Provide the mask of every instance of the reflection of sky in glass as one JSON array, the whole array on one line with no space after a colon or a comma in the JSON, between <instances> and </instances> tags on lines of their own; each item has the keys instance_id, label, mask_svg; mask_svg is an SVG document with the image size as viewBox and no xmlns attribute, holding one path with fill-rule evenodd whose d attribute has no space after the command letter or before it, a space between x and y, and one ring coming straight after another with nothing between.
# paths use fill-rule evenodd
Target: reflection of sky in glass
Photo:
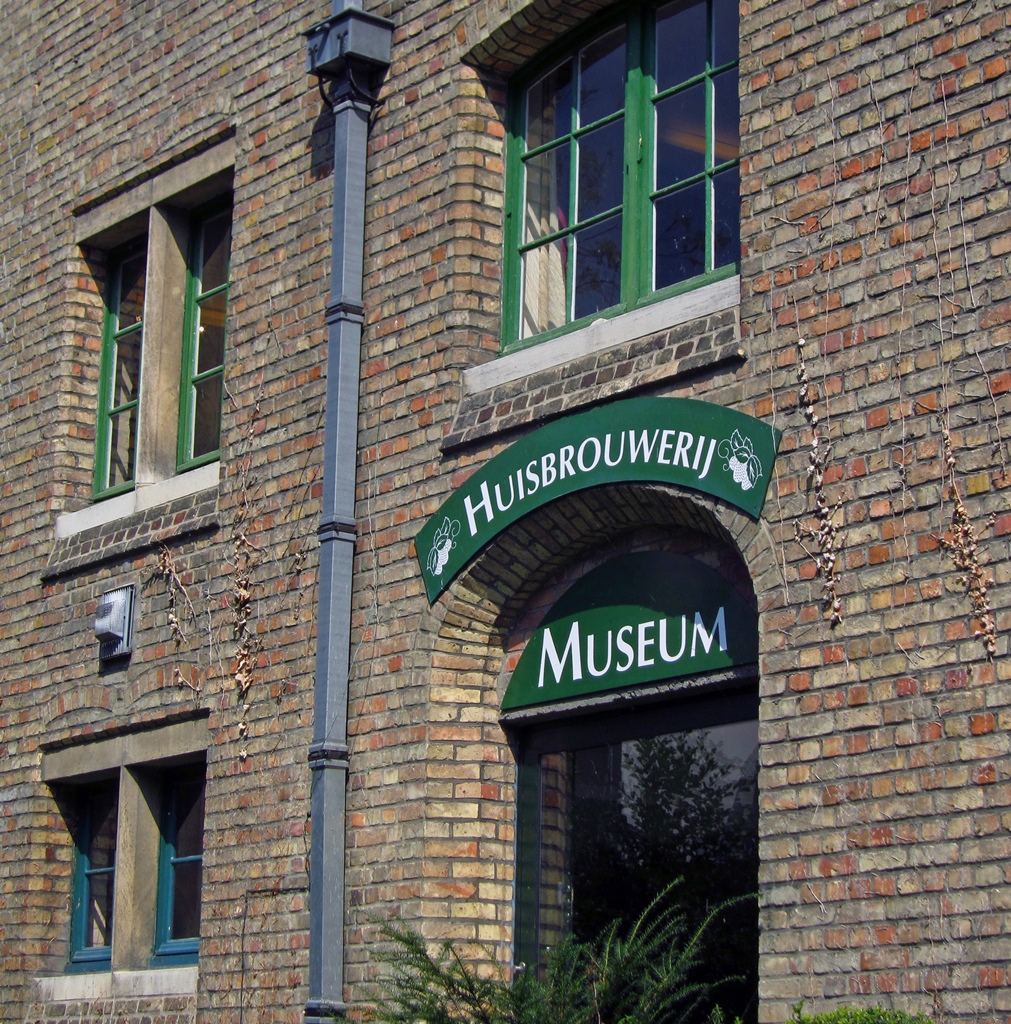
<instances>
[{"instance_id":1,"label":"reflection of sky in glass","mask_svg":"<svg viewBox=\"0 0 1011 1024\"><path fill-rule=\"evenodd\" d=\"M656 75L657 91L663 91L705 71L706 55L706 3L702 0L693 3L674 3L663 6L657 11L656 26Z\"/></svg>"},{"instance_id":2,"label":"reflection of sky in glass","mask_svg":"<svg viewBox=\"0 0 1011 1024\"><path fill-rule=\"evenodd\" d=\"M620 300L621 216L617 215L595 224L576 233L576 267L574 287L574 316L578 319L617 304Z\"/></svg>"},{"instance_id":3,"label":"reflection of sky in glass","mask_svg":"<svg viewBox=\"0 0 1011 1024\"><path fill-rule=\"evenodd\" d=\"M687 178L705 170L706 160L705 86L700 83L668 97L657 104L656 184L659 189Z\"/></svg>"},{"instance_id":4,"label":"reflection of sky in glass","mask_svg":"<svg viewBox=\"0 0 1011 1024\"><path fill-rule=\"evenodd\" d=\"M723 266L737 261L740 257L740 176L739 167L734 166L714 176L714 261L716 266Z\"/></svg>"},{"instance_id":5,"label":"reflection of sky in glass","mask_svg":"<svg viewBox=\"0 0 1011 1024\"><path fill-rule=\"evenodd\" d=\"M739 155L739 105L737 68L714 76L714 163L718 164L728 160L737 159Z\"/></svg>"},{"instance_id":6,"label":"reflection of sky in glass","mask_svg":"<svg viewBox=\"0 0 1011 1024\"><path fill-rule=\"evenodd\" d=\"M625 54L625 27L621 26L587 46L580 55L579 124L585 126L622 108L624 104Z\"/></svg>"},{"instance_id":7,"label":"reflection of sky in glass","mask_svg":"<svg viewBox=\"0 0 1011 1024\"><path fill-rule=\"evenodd\" d=\"M705 181L699 181L660 198L655 202L654 287L659 288L688 279L705 271Z\"/></svg>"},{"instance_id":8,"label":"reflection of sky in glass","mask_svg":"<svg viewBox=\"0 0 1011 1024\"><path fill-rule=\"evenodd\" d=\"M713 31L714 35L713 48L713 65L717 67L738 59L739 49L739 11L738 0L713 0Z\"/></svg>"},{"instance_id":9,"label":"reflection of sky in glass","mask_svg":"<svg viewBox=\"0 0 1011 1024\"><path fill-rule=\"evenodd\" d=\"M577 219L582 221L621 205L623 182L623 144L624 120L620 119L584 134L578 141L579 172L578 177L578 202Z\"/></svg>"}]
</instances>

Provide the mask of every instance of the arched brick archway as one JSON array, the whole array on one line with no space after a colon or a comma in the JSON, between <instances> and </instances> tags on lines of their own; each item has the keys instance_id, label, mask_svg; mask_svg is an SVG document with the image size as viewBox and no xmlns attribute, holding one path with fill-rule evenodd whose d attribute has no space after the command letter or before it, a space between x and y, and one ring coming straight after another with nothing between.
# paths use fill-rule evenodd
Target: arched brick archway
<instances>
[{"instance_id":1,"label":"arched brick archway","mask_svg":"<svg viewBox=\"0 0 1011 1024\"><path fill-rule=\"evenodd\" d=\"M719 502L685 490L654 484L623 484L583 490L538 509L495 538L420 617L410 653L404 658L405 682L399 686L399 723L388 740L372 734L353 741L353 752L370 744L386 744L383 772L353 771L349 805L353 825L357 806L375 808L375 797L355 799L355 787L375 787L383 777L398 781L400 806L386 809L387 817L406 820L395 868L354 849L353 826L348 886L368 886L370 880L383 879L364 900L367 905L389 903L391 912L412 919L430 939L450 939L479 960L489 948L502 963L512 958L516 784L514 755L499 719L501 695L511 667L537 617L538 611L584 572L617 554L634 549L694 550L717 565L721 560L760 615L781 605L783 593L769 527ZM358 764L366 755L352 754Z\"/></svg>"}]
</instances>

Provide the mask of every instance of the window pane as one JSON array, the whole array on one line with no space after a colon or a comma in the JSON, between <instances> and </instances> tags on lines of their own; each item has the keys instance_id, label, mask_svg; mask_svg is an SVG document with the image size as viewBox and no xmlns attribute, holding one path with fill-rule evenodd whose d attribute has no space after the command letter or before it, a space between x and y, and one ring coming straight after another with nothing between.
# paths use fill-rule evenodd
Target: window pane
<instances>
[{"instance_id":1,"label":"window pane","mask_svg":"<svg viewBox=\"0 0 1011 1024\"><path fill-rule=\"evenodd\" d=\"M571 856L570 843L571 793L572 787L573 755L569 752L543 754L539 761L540 780L539 902L537 910L539 951L546 954L571 930L571 901L572 889L569 871Z\"/></svg>"},{"instance_id":2,"label":"window pane","mask_svg":"<svg viewBox=\"0 0 1011 1024\"><path fill-rule=\"evenodd\" d=\"M563 325L566 321L566 283L569 242L566 237L525 252L522 257L522 301L520 337L526 338Z\"/></svg>"},{"instance_id":3,"label":"window pane","mask_svg":"<svg viewBox=\"0 0 1011 1024\"><path fill-rule=\"evenodd\" d=\"M622 217L617 215L576 233L575 244L574 318L578 319L617 304L620 300L621 258L621 233Z\"/></svg>"},{"instance_id":4,"label":"window pane","mask_svg":"<svg viewBox=\"0 0 1011 1024\"><path fill-rule=\"evenodd\" d=\"M77 882L83 903L83 916L80 923L81 932L75 943L76 949L90 949L110 947L112 938L114 875L118 827L118 793L115 785L104 785L87 791L83 809L85 820L81 822L82 838L80 869L82 873Z\"/></svg>"},{"instance_id":5,"label":"window pane","mask_svg":"<svg viewBox=\"0 0 1011 1024\"><path fill-rule=\"evenodd\" d=\"M739 0L713 0L712 7L714 46L713 66L717 67L739 59Z\"/></svg>"},{"instance_id":6,"label":"window pane","mask_svg":"<svg viewBox=\"0 0 1011 1024\"><path fill-rule=\"evenodd\" d=\"M526 161L526 193L524 209L524 242L531 242L569 226L570 145L565 144Z\"/></svg>"},{"instance_id":7,"label":"window pane","mask_svg":"<svg viewBox=\"0 0 1011 1024\"><path fill-rule=\"evenodd\" d=\"M168 902L159 906L159 942L194 939L199 936L204 816L205 765L199 764L171 770L165 781L166 810L162 870L167 872Z\"/></svg>"},{"instance_id":8,"label":"window pane","mask_svg":"<svg viewBox=\"0 0 1011 1024\"><path fill-rule=\"evenodd\" d=\"M186 857L202 854L204 806L204 781L202 773L183 780L178 784L176 803L176 830L175 853L177 857Z\"/></svg>"},{"instance_id":9,"label":"window pane","mask_svg":"<svg viewBox=\"0 0 1011 1024\"><path fill-rule=\"evenodd\" d=\"M120 279L119 302L117 313L117 329L123 329L142 321L145 291L146 251L124 260L120 266Z\"/></svg>"},{"instance_id":10,"label":"window pane","mask_svg":"<svg viewBox=\"0 0 1011 1024\"><path fill-rule=\"evenodd\" d=\"M223 285L227 283L230 248L230 212L214 217L205 223L203 237L203 260L200 291L205 292Z\"/></svg>"},{"instance_id":11,"label":"window pane","mask_svg":"<svg viewBox=\"0 0 1011 1024\"><path fill-rule=\"evenodd\" d=\"M659 189L700 173L705 169L706 145L705 85L700 83L660 101L656 106L656 188Z\"/></svg>"},{"instance_id":12,"label":"window pane","mask_svg":"<svg viewBox=\"0 0 1011 1024\"><path fill-rule=\"evenodd\" d=\"M694 930L716 904L757 889L757 722L749 721L609 743L582 749L544 753L539 759L539 808L538 949L543 953L569 930L580 940L592 940L615 918L629 925L658 893L676 879L681 879L674 897ZM717 926L720 940L706 950L703 969L709 980L745 973L749 978L736 990L722 989L724 1007L751 1017L745 1010L754 990L757 961L757 907L752 901L730 909Z\"/></svg>"},{"instance_id":13,"label":"window pane","mask_svg":"<svg viewBox=\"0 0 1011 1024\"><path fill-rule=\"evenodd\" d=\"M192 457L196 458L218 450L220 443L220 428L222 397L222 376L218 374L214 376L198 382L194 386L194 433Z\"/></svg>"},{"instance_id":14,"label":"window pane","mask_svg":"<svg viewBox=\"0 0 1011 1024\"><path fill-rule=\"evenodd\" d=\"M113 901L113 882L114 876L112 872L105 872L95 875L89 876L85 926L82 944L84 948L106 947L111 945L112 935Z\"/></svg>"},{"instance_id":15,"label":"window pane","mask_svg":"<svg viewBox=\"0 0 1011 1024\"><path fill-rule=\"evenodd\" d=\"M198 303L197 349L196 372L201 374L223 365L225 333L224 329L227 293L222 291Z\"/></svg>"},{"instance_id":16,"label":"window pane","mask_svg":"<svg viewBox=\"0 0 1011 1024\"><path fill-rule=\"evenodd\" d=\"M142 337L142 330L135 330L119 336L116 341L116 366L112 406L117 407L136 400L138 396Z\"/></svg>"},{"instance_id":17,"label":"window pane","mask_svg":"<svg viewBox=\"0 0 1011 1024\"><path fill-rule=\"evenodd\" d=\"M740 121L737 67L714 76L714 164L719 164L729 160L736 160L739 156L739 127Z\"/></svg>"},{"instance_id":18,"label":"window pane","mask_svg":"<svg viewBox=\"0 0 1011 1024\"><path fill-rule=\"evenodd\" d=\"M624 107L624 86L626 69L625 27L621 26L583 49L580 55L579 120L583 127Z\"/></svg>"},{"instance_id":19,"label":"window pane","mask_svg":"<svg viewBox=\"0 0 1011 1024\"><path fill-rule=\"evenodd\" d=\"M117 839L118 817L118 798L115 788L107 787L96 792L91 802L90 847L88 852L89 868L94 869L111 867L114 863Z\"/></svg>"},{"instance_id":20,"label":"window pane","mask_svg":"<svg viewBox=\"0 0 1011 1024\"><path fill-rule=\"evenodd\" d=\"M578 142L578 182L577 221L583 221L611 209L621 206L622 200L624 161L623 157L624 119L622 118L583 135Z\"/></svg>"},{"instance_id":21,"label":"window pane","mask_svg":"<svg viewBox=\"0 0 1011 1024\"><path fill-rule=\"evenodd\" d=\"M655 288L660 288L689 279L703 273L705 269L705 227L706 215L704 182L698 182L660 199L655 202Z\"/></svg>"},{"instance_id":22,"label":"window pane","mask_svg":"<svg viewBox=\"0 0 1011 1024\"><path fill-rule=\"evenodd\" d=\"M714 178L714 266L718 267L736 263L740 258L740 180L739 167L735 166L718 174Z\"/></svg>"},{"instance_id":23,"label":"window pane","mask_svg":"<svg viewBox=\"0 0 1011 1024\"><path fill-rule=\"evenodd\" d=\"M533 84L527 92L527 132L526 147L529 151L570 132L572 125L572 61L567 61Z\"/></svg>"},{"instance_id":24,"label":"window pane","mask_svg":"<svg viewBox=\"0 0 1011 1024\"><path fill-rule=\"evenodd\" d=\"M707 47L706 0L690 0L666 5L658 9L656 21L656 91L661 92L705 71Z\"/></svg>"},{"instance_id":25,"label":"window pane","mask_svg":"<svg viewBox=\"0 0 1011 1024\"><path fill-rule=\"evenodd\" d=\"M110 417L110 454L108 487L113 487L133 480L134 473L135 444L137 424L137 406L132 406Z\"/></svg>"},{"instance_id":26,"label":"window pane","mask_svg":"<svg viewBox=\"0 0 1011 1024\"><path fill-rule=\"evenodd\" d=\"M198 937L200 920L200 900L202 873L202 864L199 860L174 865L174 874L173 910L171 928L171 938L175 940Z\"/></svg>"}]
</instances>

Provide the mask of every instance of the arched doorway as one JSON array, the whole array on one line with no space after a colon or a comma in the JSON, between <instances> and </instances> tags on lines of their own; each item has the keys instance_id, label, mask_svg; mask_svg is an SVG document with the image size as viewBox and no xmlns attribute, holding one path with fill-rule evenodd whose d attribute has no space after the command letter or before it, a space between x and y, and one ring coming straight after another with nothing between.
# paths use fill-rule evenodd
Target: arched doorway
<instances>
[{"instance_id":1,"label":"arched doorway","mask_svg":"<svg viewBox=\"0 0 1011 1024\"><path fill-rule=\"evenodd\" d=\"M554 947L567 932L589 942L616 920L628 927L661 892L683 912L689 936L718 908L708 927L701 977L713 981L738 976L720 988L718 998L729 1018L757 1019L758 756L757 611L746 566L728 541L685 527L662 531L634 532L583 557L578 568L564 570L531 598L530 609L508 645L514 650L501 718L517 761L516 961L544 969Z\"/></svg>"}]
</instances>

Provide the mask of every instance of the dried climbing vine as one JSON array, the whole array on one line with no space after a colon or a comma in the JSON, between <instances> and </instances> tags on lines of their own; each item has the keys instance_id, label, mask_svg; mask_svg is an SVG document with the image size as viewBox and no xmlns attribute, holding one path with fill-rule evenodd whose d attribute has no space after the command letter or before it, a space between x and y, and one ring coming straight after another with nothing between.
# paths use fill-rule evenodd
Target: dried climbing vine
<instances>
[{"instance_id":1,"label":"dried climbing vine","mask_svg":"<svg viewBox=\"0 0 1011 1024\"><path fill-rule=\"evenodd\" d=\"M977 624L973 629L973 635L982 640L988 659L992 660L996 656L997 639L995 615L991 607L988 592L990 583L981 563L976 531L959 492L955 474L956 464L949 430L943 425L941 430L944 472L947 483L946 494L953 504L950 534L940 537L940 544L951 559L958 574L956 581L967 597Z\"/></svg>"},{"instance_id":2,"label":"dried climbing vine","mask_svg":"<svg viewBox=\"0 0 1011 1024\"><path fill-rule=\"evenodd\" d=\"M241 698L245 702L249 690L253 683L260 642L251 624L252 602L251 572L254 561L255 549L247 537L244 527L246 511L243 506L236 513L233 538L233 554L235 567L231 594L233 639L236 644L234 678Z\"/></svg>"},{"instance_id":3,"label":"dried climbing vine","mask_svg":"<svg viewBox=\"0 0 1011 1024\"><path fill-rule=\"evenodd\" d=\"M815 406L815 399L803 354L805 341L802 337L798 342L798 370L799 394L802 410L812 432L812 443L808 458L807 475L814 492L816 527L795 523L795 538L803 545L804 540L814 540L816 551L809 553L814 560L823 588L822 608L828 613L830 625L833 629L843 621L842 601L839 595L836 571L840 548L840 535L835 520L840 504L830 506L825 489L825 470L831 454L831 446L822 438Z\"/></svg>"},{"instance_id":4,"label":"dried climbing vine","mask_svg":"<svg viewBox=\"0 0 1011 1024\"><path fill-rule=\"evenodd\" d=\"M255 630L252 574L258 559L258 549L248 536L251 503L250 499L249 456L259 412L261 394L258 390L245 439L246 452L239 458L239 500L231 530L233 571L230 601L232 616L232 638L235 644L232 674L242 705L242 716L238 726L238 732L243 744L239 751L240 760L245 761L249 754L244 742L248 732L248 714L251 708L249 692L255 681L257 663L262 643Z\"/></svg>"},{"instance_id":5,"label":"dried climbing vine","mask_svg":"<svg viewBox=\"0 0 1011 1024\"><path fill-rule=\"evenodd\" d=\"M197 621L196 611L185 585L180 576L169 547L163 545L159 551L156 564L152 571L152 576L162 579L165 583L168 608L167 619L176 656L188 639L183 620L194 626ZM173 681L176 685L187 688L199 693L201 688L199 683L186 679L177 662L173 667Z\"/></svg>"}]
</instances>

